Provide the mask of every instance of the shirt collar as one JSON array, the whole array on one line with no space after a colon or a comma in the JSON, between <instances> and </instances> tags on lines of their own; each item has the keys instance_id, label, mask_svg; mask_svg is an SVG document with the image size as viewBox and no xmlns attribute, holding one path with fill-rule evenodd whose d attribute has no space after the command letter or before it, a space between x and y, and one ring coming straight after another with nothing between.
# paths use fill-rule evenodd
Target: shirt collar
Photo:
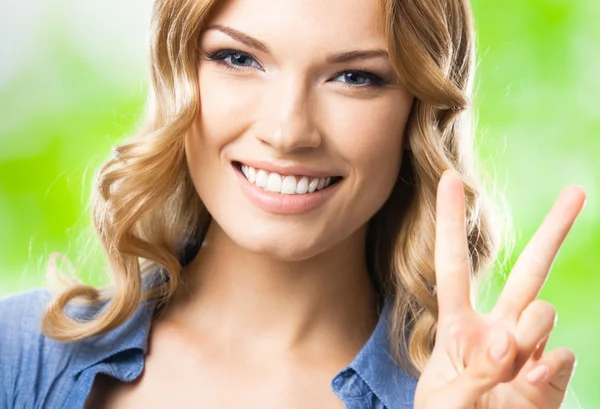
<instances>
[{"instance_id":1,"label":"shirt collar","mask_svg":"<svg viewBox=\"0 0 600 409\"><path fill-rule=\"evenodd\" d=\"M392 357L391 344L389 339L390 329L389 318L393 301L386 300L375 329L368 340L347 368L340 372L332 381L332 385L335 389L341 375L349 371L354 371L387 408L412 408L417 380L406 372ZM143 366L143 361L148 349L148 341L156 300L143 301L132 317L121 326L105 334L90 338L80 342L80 346L75 367L74 375L78 375L86 369L126 351L134 352L127 361L126 367L117 365L115 367L120 373L122 379L131 378L131 373L139 374ZM145 284L155 283L156 276L150 278ZM92 316L101 311L105 305L92 312ZM76 314L78 318L82 318L82 314ZM84 315L91 313L89 308Z\"/></svg>"},{"instance_id":2,"label":"shirt collar","mask_svg":"<svg viewBox=\"0 0 600 409\"><path fill-rule=\"evenodd\" d=\"M393 359L391 350L389 317L391 312L392 300L386 300L375 329L370 338L347 368L338 375L348 371L349 369L354 371L387 408L412 408L417 380L409 374Z\"/></svg>"},{"instance_id":3,"label":"shirt collar","mask_svg":"<svg viewBox=\"0 0 600 409\"><path fill-rule=\"evenodd\" d=\"M121 378L129 378L131 374L141 372L144 357L147 353L150 328L156 304L156 299L150 299L141 302L139 306L131 317L123 324L110 332L89 338L78 342L78 350L74 372L76 376L85 370L101 362L109 361L113 357L126 351L132 352L127 360L127 369L119 365L112 366L118 371ZM94 307L73 307L69 309L69 315L76 320L87 320L102 314L109 304L104 303ZM150 274L143 278L143 290L154 288L166 279L166 275L159 271Z\"/></svg>"}]
</instances>

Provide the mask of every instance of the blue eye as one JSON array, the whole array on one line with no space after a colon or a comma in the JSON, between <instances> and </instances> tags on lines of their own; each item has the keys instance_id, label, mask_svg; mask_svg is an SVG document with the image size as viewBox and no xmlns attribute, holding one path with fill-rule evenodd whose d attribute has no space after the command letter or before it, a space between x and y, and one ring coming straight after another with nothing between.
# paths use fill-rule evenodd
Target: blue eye
<instances>
[{"instance_id":1,"label":"blue eye","mask_svg":"<svg viewBox=\"0 0 600 409\"><path fill-rule=\"evenodd\" d=\"M235 53L228 55L224 60L226 61L228 58L232 65L245 66L253 66L252 62L254 61L253 58L248 55L239 53Z\"/></svg>"},{"instance_id":2,"label":"blue eye","mask_svg":"<svg viewBox=\"0 0 600 409\"><path fill-rule=\"evenodd\" d=\"M255 58L248 54L235 50L222 50L215 53L209 54L205 57L208 59L213 61L217 61L223 63L227 67L233 69L239 69L243 67L253 67L262 69L262 68Z\"/></svg>"},{"instance_id":3,"label":"blue eye","mask_svg":"<svg viewBox=\"0 0 600 409\"><path fill-rule=\"evenodd\" d=\"M248 68L257 68L263 71L263 68L252 55L233 49L225 49L203 55L205 59L219 63L228 70L242 71ZM357 89L377 88L389 83L377 75L368 71L356 70L342 72L333 77L334 80L342 78L334 82L340 82L347 87Z\"/></svg>"},{"instance_id":4,"label":"blue eye","mask_svg":"<svg viewBox=\"0 0 600 409\"><path fill-rule=\"evenodd\" d=\"M368 72L360 71L349 71L342 73L334 78L343 78L342 82L348 85L358 87L378 86L383 84L386 82L378 76L374 74Z\"/></svg>"}]
</instances>

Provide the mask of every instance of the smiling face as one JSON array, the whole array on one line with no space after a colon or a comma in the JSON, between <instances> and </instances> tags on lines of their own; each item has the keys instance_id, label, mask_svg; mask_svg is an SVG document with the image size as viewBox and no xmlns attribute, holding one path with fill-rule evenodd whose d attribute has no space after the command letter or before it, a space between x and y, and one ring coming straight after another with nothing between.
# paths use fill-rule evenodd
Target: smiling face
<instances>
[{"instance_id":1,"label":"smiling face","mask_svg":"<svg viewBox=\"0 0 600 409\"><path fill-rule=\"evenodd\" d=\"M199 71L201 109L198 119L186 137L186 153L190 174L199 195L213 218L229 238L242 248L282 260L301 260L317 255L336 245L364 239L365 225L388 198L400 170L404 128L412 103L412 96L399 85L386 51L387 43L381 24L381 12L378 1L346 0L231 0L223 3L208 25L201 39L202 58Z\"/></svg>"}]
</instances>

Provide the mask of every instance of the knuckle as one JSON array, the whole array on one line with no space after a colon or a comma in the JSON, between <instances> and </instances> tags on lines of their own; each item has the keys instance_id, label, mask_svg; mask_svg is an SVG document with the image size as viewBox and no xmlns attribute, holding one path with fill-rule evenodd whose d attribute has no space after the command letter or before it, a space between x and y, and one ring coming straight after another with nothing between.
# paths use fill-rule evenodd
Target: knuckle
<instances>
[{"instance_id":1,"label":"knuckle","mask_svg":"<svg viewBox=\"0 0 600 409\"><path fill-rule=\"evenodd\" d=\"M446 331L449 336L454 339L461 340L469 340L475 336L477 332L473 321L469 319L466 316L457 314L446 317L444 323L446 327Z\"/></svg>"},{"instance_id":2,"label":"knuckle","mask_svg":"<svg viewBox=\"0 0 600 409\"><path fill-rule=\"evenodd\" d=\"M503 380L507 375L509 371L509 363L505 362L492 362L488 362L479 364L474 366L470 372L470 377L475 383L484 384L494 384L499 382Z\"/></svg>"},{"instance_id":3,"label":"knuckle","mask_svg":"<svg viewBox=\"0 0 600 409\"><path fill-rule=\"evenodd\" d=\"M557 350L558 360L562 365L567 366L575 366L576 364L576 357L574 353L571 349L563 347L564 348L558 348Z\"/></svg>"},{"instance_id":4,"label":"knuckle","mask_svg":"<svg viewBox=\"0 0 600 409\"><path fill-rule=\"evenodd\" d=\"M534 301L534 302L538 308L542 311L549 312L555 312L556 310L554 306L554 305L547 301L539 299L538 299Z\"/></svg>"},{"instance_id":5,"label":"knuckle","mask_svg":"<svg viewBox=\"0 0 600 409\"><path fill-rule=\"evenodd\" d=\"M516 351L514 340L509 336L508 340L507 351L505 355L501 360L493 359L490 353L489 348L481 349L478 354L479 358L475 360L475 362L466 369L470 369L471 374L471 378L480 382L487 384L494 384L500 382L506 381L509 376L511 376Z\"/></svg>"},{"instance_id":6,"label":"knuckle","mask_svg":"<svg viewBox=\"0 0 600 409\"><path fill-rule=\"evenodd\" d=\"M544 321L552 322L552 327L556 326L557 316L557 312L555 307L550 303L546 301L542 300L536 300L532 303L534 303L534 308L536 312L540 317L544 319Z\"/></svg>"}]
</instances>

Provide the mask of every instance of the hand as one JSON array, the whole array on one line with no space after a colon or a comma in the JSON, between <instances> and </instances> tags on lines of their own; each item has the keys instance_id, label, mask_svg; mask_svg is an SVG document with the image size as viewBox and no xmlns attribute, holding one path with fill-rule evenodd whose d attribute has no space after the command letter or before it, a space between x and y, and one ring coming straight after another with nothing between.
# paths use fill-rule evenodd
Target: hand
<instances>
[{"instance_id":1,"label":"hand","mask_svg":"<svg viewBox=\"0 0 600 409\"><path fill-rule=\"evenodd\" d=\"M544 353L546 343L555 323L556 314L552 304L536 299L545 282L554 259L567 234L585 203L585 192L579 187L567 187L561 194L544 221L516 263L495 306L490 314L480 314L472 308L469 272L470 268L466 229L463 181L455 171L447 171L440 181L437 199L435 263L439 314L436 340L432 354L418 382L415 398L415 409L550 409L559 408L564 398L575 364L575 355L568 348L560 348Z\"/></svg>"}]
</instances>

